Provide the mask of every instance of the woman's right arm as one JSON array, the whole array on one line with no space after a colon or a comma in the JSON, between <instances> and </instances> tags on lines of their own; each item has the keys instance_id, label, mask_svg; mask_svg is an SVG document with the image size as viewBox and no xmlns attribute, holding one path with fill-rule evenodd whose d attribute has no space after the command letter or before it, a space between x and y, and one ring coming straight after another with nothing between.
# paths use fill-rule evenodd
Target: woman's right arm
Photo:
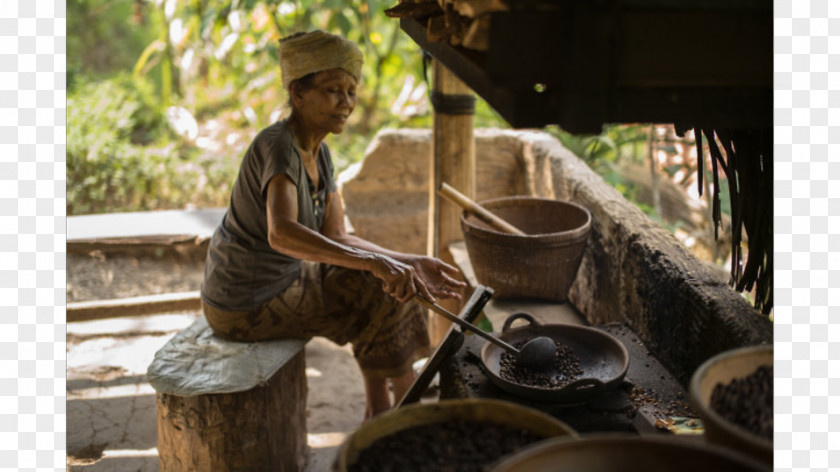
<instances>
[{"instance_id":1,"label":"woman's right arm","mask_svg":"<svg viewBox=\"0 0 840 472\"><path fill-rule=\"evenodd\" d=\"M278 174L271 179L268 185L266 201L267 205L268 241L272 248L286 255L299 259L336 265L352 269L369 271L383 282L383 290L398 300L405 302L418 292L430 299L435 299L417 277L413 267L382 254L341 244L297 222L298 213L297 187L285 174Z\"/></svg>"}]
</instances>

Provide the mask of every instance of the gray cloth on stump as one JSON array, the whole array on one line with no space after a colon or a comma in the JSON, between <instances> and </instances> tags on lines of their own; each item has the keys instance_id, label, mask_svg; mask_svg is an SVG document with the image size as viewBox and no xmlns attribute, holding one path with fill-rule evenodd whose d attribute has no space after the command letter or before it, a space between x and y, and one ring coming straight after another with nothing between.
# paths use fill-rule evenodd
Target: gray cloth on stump
<instances>
[{"instance_id":1,"label":"gray cloth on stump","mask_svg":"<svg viewBox=\"0 0 840 472\"><path fill-rule=\"evenodd\" d=\"M154 359L147 370L147 380L157 392L185 397L206 394L220 394L246 391L265 383L284 365L306 345L306 340L290 339L255 342L240 342L228 341L215 336L203 316L187 328L177 334L155 353Z\"/></svg>"}]
</instances>

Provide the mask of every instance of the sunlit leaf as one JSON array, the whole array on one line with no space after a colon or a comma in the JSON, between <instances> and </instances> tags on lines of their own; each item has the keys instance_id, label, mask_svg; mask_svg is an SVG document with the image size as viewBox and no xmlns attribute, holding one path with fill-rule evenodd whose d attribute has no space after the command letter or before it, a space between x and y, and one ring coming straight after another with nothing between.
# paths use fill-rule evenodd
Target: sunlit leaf
<instances>
[{"instance_id":1,"label":"sunlit leaf","mask_svg":"<svg viewBox=\"0 0 840 472\"><path fill-rule=\"evenodd\" d=\"M144 51L142 52L133 69L133 75L136 76L142 75L145 71L144 70L149 60L152 55L161 51L165 48L165 42L158 40L156 40L148 45Z\"/></svg>"},{"instance_id":2,"label":"sunlit leaf","mask_svg":"<svg viewBox=\"0 0 840 472\"><path fill-rule=\"evenodd\" d=\"M164 12L166 20L171 20L175 13L177 6L178 0L165 0Z\"/></svg>"},{"instance_id":3,"label":"sunlit leaf","mask_svg":"<svg viewBox=\"0 0 840 472\"><path fill-rule=\"evenodd\" d=\"M171 106L166 110L166 115L170 125L178 134L192 140L196 139L198 132L198 124L193 115L185 108L178 106Z\"/></svg>"},{"instance_id":4,"label":"sunlit leaf","mask_svg":"<svg viewBox=\"0 0 840 472\"><path fill-rule=\"evenodd\" d=\"M277 8L277 13L282 16L287 16L292 15L297 11L297 6L292 2L286 1L282 1Z\"/></svg>"},{"instance_id":5,"label":"sunlit leaf","mask_svg":"<svg viewBox=\"0 0 840 472\"><path fill-rule=\"evenodd\" d=\"M241 11L237 10L232 10L229 14L227 18L229 24L233 32L238 33L243 29L243 15Z\"/></svg>"},{"instance_id":6,"label":"sunlit leaf","mask_svg":"<svg viewBox=\"0 0 840 472\"><path fill-rule=\"evenodd\" d=\"M179 18L174 18L170 24L169 29L169 34L170 42L174 45L180 45L186 38L188 31L184 24L183 20Z\"/></svg>"},{"instance_id":7,"label":"sunlit leaf","mask_svg":"<svg viewBox=\"0 0 840 472\"><path fill-rule=\"evenodd\" d=\"M239 33L231 33L226 35L223 40L219 47L215 50L214 55L217 60L222 60L230 51L236 43L239 37Z\"/></svg>"}]
</instances>

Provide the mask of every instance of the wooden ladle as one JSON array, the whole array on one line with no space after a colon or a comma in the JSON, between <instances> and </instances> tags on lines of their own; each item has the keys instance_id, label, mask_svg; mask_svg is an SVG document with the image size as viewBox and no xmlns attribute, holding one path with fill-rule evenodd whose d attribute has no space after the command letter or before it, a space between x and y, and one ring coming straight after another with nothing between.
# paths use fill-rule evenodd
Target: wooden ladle
<instances>
[{"instance_id":1,"label":"wooden ladle","mask_svg":"<svg viewBox=\"0 0 840 472\"><path fill-rule=\"evenodd\" d=\"M480 219L489 224L501 232L518 235L525 235L525 233L486 209L465 195L461 193L446 183L441 183L439 190L439 194L461 207L465 210L474 214Z\"/></svg>"},{"instance_id":2,"label":"wooden ladle","mask_svg":"<svg viewBox=\"0 0 840 472\"><path fill-rule=\"evenodd\" d=\"M454 314L442 307L419 295L415 295L414 299L422 305L449 320L514 354L517 364L533 369L544 371L550 369L554 363L556 345L551 338L542 336L531 339L520 350L508 343L484 331Z\"/></svg>"}]
</instances>

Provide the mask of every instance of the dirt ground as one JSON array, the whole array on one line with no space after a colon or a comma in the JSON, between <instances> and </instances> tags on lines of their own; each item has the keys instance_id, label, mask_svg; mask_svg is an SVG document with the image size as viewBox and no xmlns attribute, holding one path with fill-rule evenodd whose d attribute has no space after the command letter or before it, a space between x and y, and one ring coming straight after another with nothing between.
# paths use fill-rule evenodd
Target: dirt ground
<instances>
[{"instance_id":1,"label":"dirt ground","mask_svg":"<svg viewBox=\"0 0 840 472\"><path fill-rule=\"evenodd\" d=\"M156 442L155 392L145 380L145 372L156 351L176 333L193 322L201 314L194 312L72 323L67 327L67 434L68 470L89 472L106 471L158 471ZM91 254L67 254L67 281L68 303L86 300L110 299L155 294L198 290L203 276L203 257L194 253L153 250L131 253L111 254L99 252ZM348 346L338 346L324 338L316 338L306 346L307 380L308 384L307 421L310 456L306 472L327 472L342 440L360 424L364 411L364 390L358 369Z\"/></svg>"}]
</instances>

